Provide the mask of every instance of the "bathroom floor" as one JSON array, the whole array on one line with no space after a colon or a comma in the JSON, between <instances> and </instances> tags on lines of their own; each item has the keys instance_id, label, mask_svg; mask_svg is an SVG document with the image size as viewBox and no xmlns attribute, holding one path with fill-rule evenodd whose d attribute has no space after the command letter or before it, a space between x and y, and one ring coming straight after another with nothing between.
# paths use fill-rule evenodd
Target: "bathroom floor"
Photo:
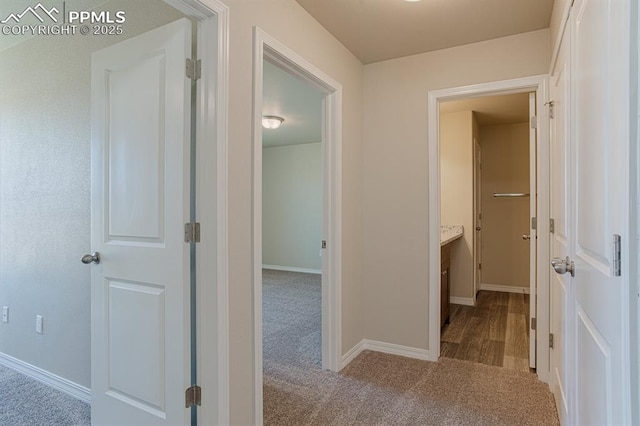
<instances>
[{"instance_id":1,"label":"bathroom floor","mask_svg":"<svg viewBox=\"0 0 640 426\"><path fill-rule=\"evenodd\" d=\"M441 333L441 356L492 365L516 370L529 372L529 294L482 291L478 293L476 307L451 304L450 323L443 326Z\"/></svg>"}]
</instances>

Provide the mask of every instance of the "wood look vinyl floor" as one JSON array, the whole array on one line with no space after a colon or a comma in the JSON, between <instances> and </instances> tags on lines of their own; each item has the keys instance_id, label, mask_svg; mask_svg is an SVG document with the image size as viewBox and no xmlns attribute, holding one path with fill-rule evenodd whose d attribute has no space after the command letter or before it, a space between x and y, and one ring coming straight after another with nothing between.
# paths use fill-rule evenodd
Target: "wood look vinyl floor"
<instances>
[{"instance_id":1,"label":"wood look vinyl floor","mask_svg":"<svg viewBox=\"0 0 640 426\"><path fill-rule=\"evenodd\" d=\"M479 291L477 298L476 307L451 304L450 324L445 324L441 331L441 356L492 365L516 370L529 372L529 295L525 294L487 291Z\"/></svg>"}]
</instances>

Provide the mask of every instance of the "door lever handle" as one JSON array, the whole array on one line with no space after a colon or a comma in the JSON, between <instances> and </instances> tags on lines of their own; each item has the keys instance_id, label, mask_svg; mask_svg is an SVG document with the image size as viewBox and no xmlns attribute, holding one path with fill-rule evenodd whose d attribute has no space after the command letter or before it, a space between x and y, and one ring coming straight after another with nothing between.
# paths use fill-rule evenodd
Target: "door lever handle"
<instances>
[{"instance_id":1,"label":"door lever handle","mask_svg":"<svg viewBox=\"0 0 640 426\"><path fill-rule=\"evenodd\" d=\"M91 254L86 254L82 256L81 260L83 264L89 264L94 263L99 264L100 262L100 254L99 252L95 252Z\"/></svg>"},{"instance_id":2,"label":"door lever handle","mask_svg":"<svg viewBox=\"0 0 640 426\"><path fill-rule=\"evenodd\" d=\"M531 235L523 234L522 237L523 240L530 240L531 237L529 236Z\"/></svg>"},{"instance_id":3,"label":"door lever handle","mask_svg":"<svg viewBox=\"0 0 640 426\"><path fill-rule=\"evenodd\" d=\"M566 259L555 258L551 261L551 265L552 265L556 273L560 274L564 274L568 272L570 273L572 277L575 276L575 264L567 255Z\"/></svg>"}]
</instances>

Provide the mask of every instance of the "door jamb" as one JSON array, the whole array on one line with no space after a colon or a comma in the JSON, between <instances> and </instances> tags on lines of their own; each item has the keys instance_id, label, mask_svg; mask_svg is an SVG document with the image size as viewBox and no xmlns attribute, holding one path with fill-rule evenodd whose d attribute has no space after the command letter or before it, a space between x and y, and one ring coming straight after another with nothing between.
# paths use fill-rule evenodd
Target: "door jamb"
<instances>
[{"instance_id":1,"label":"door jamb","mask_svg":"<svg viewBox=\"0 0 640 426\"><path fill-rule=\"evenodd\" d=\"M200 23L198 34L198 55L202 62L202 77L198 86L196 103L198 107L196 147L198 154L196 158L196 217L201 226L201 237L196 256L197 304L197 354L198 384L209 391L202 393L202 405L199 409L198 424L229 424L229 356L228 313L228 155L228 122L229 8L218 0L163 0L168 4ZM215 309L203 309L214 304Z\"/></svg>"},{"instance_id":2,"label":"door jamb","mask_svg":"<svg viewBox=\"0 0 640 426\"><path fill-rule=\"evenodd\" d=\"M252 232L254 323L254 391L255 416L254 424L259 425L263 424L262 279L262 139L263 61L266 57L273 64L321 89L326 93L323 105L323 185L324 189L323 240L327 241L327 249L323 252L322 319L322 367L337 372L341 367L342 315L342 123L342 85L257 26L253 30L253 125L252 208L253 223Z\"/></svg>"},{"instance_id":3,"label":"door jamb","mask_svg":"<svg viewBox=\"0 0 640 426\"><path fill-rule=\"evenodd\" d=\"M440 175L439 106L440 102L472 97L530 92L536 92L536 104L538 113L537 156L537 185L538 191L537 222L538 226L537 265L538 286L537 303L537 343L536 347L537 373L539 380L549 383L549 349L548 345L549 327L549 279L548 275L549 249L549 182L548 177L549 157L548 116L544 104L547 99L548 75L535 76L432 91L428 92L429 196L429 274L429 350L432 360L437 360L440 353L440 278L439 274L440 264L440 221Z\"/></svg>"}]
</instances>

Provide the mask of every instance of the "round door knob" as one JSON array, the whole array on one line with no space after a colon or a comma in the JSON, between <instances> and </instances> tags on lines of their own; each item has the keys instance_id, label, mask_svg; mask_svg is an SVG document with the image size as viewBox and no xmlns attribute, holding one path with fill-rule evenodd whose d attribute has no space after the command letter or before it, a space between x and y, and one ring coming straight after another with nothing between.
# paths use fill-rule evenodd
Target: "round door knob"
<instances>
[{"instance_id":1,"label":"round door knob","mask_svg":"<svg viewBox=\"0 0 640 426\"><path fill-rule=\"evenodd\" d=\"M566 259L557 258L551 259L551 263L556 273L561 274L566 274L568 271L572 277L575 275L575 264L567 255Z\"/></svg>"},{"instance_id":2,"label":"round door knob","mask_svg":"<svg viewBox=\"0 0 640 426\"><path fill-rule=\"evenodd\" d=\"M480 225L479 227L478 225L475 229L476 231L480 231L481 229Z\"/></svg>"},{"instance_id":3,"label":"round door knob","mask_svg":"<svg viewBox=\"0 0 640 426\"><path fill-rule=\"evenodd\" d=\"M87 264L95 263L98 264L100 263L100 254L99 252L95 252L91 254L85 254L81 259L82 263Z\"/></svg>"}]
</instances>

